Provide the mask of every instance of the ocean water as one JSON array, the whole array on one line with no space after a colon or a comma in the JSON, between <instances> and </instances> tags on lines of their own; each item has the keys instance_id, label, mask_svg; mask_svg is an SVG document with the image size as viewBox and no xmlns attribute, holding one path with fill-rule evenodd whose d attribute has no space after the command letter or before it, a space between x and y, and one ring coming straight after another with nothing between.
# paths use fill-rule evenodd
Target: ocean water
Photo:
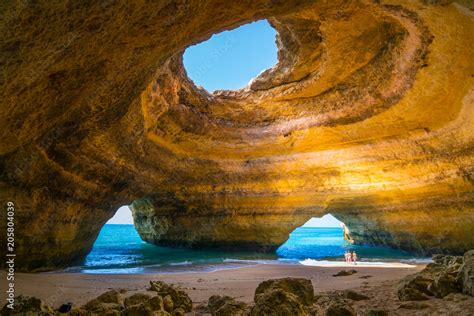
<instances>
[{"instance_id":1,"label":"ocean water","mask_svg":"<svg viewBox=\"0 0 474 316\"><path fill-rule=\"evenodd\" d=\"M296 264L303 259L332 260L343 260L343 255L346 250L355 250L361 260L403 260L418 259L412 254L382 247L358 246L351 245L343 240L341 228L325 228L301 227L292 232L288 241L284 244L273 254L267 254L242 250L241 252L229 251L178 249L156 246L143 242L139 236L133 225L104 225L96 241L92 250L80 266L67 269L72 272L93 273L167 273L201 271L210 271L222 269L230 269L257 264Z\"/></svg>"},{"instance_id":2,"label":"ocean water","mask_svg":"<svg viewBox=\"0 0 474 316\"><path fill-rule=\"evenodd\" d=\"M277 254L280 258L300 260L308 259L335 260L343 260L344 253L347 251L355 251L360 260L369 261L377 260L380 261L421 259L410 253L386 247L366 246L354 245L344 241L342 228L299 227L292 232L289 239L277 250Z\"/></svg>"}]
</instances>

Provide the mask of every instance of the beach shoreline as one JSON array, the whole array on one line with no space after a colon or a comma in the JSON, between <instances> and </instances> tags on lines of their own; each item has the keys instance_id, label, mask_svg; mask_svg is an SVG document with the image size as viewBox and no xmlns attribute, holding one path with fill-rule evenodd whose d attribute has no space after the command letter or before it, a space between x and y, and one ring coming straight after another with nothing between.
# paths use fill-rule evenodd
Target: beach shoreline
<instances>
[{"instance_id":1,"label":"beach shoreline","mask_svg":"<svg viewBox=\"0 0 474 316\"><path fill-rule=\"evenodd\" d=\"M188 293L196 306L207 302L208 298L213 295L227 295L248 303L253 302L254 292L260 282L270 279L292 277L306 278L312 281L316 293L338 290L353 289L370 286L379 286L387 282L396 282L406 276L422 270L427 265L423 264L414 264L410 267L387 267L355 265L339 266L307 266L300 264L259 264L242 267L205 272L153 273L139 274L100 274L53 272L30 274L32 273L15 273L15 289L16 295L22 294L38 297L55 308L65 303L73 302L75 306L81 305L110 289L124 289L128 295L146 292L149 285L149 280L160 280L180 287ZM333 274L348 268L358 271L354 275L334 278ZM1 291L2 301L6 299L5 291ZM1 278L5 278L5 272L1 271Z\"/></svg>"}]
</instances>

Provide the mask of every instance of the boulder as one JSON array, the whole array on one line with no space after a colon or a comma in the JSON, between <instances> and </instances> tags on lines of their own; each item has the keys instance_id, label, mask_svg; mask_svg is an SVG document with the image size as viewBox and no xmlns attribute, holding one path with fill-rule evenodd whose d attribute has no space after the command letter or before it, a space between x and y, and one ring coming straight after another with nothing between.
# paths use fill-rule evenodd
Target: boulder
<instances>
[{"instance_id":1,"label":"boulder","mask_svg":"<svg viewBox=\"0 0 474 316\"><path fill-rule=\"evenodd\" d=\"M174 309L174 304L172 299L170 295L165 295L167 296L163 297L163 302L164 310L168 312L172 312Z\"/></svg>"},{"instance_id":2,"label":"boulder","mask_svg":"<svg viewBox=\"0 0 474 316\"><path fill-rule=\"evenodd\" d=\"M333 277L346 276L347 276L357 273L357 271L352 269L350 270L342 270L338 272L337 273L332 275Z\"/></svg>"},{"instance_id":3,"label":"boulder","mask_svg":"<svg viewBox=\"0 0 474 316\"><path fill-rule=\"evenodd\" d=\"M249 316L273 315L286 316L306 316L311 314L306 310L304 305L301 303L301 299L296 295L278 288L274 288L264 292L256 296L255 304L251 310Z\"/></svg>"},{"instance_id":4,"label":"boulder","mask_svg":"<svg viewBox=\"0 0 474 316\"><path fill-rule=\"evenodd\" d=\"M92 310L104 303L107 303L119 305L123 305L124 301L122 296L119 291L115 290L111 290L102 294L96 298L90 301L83 306L84 309L88 310Z\"/></svg>"},{"instance_id":5,"label":"boulder","mask_svg":"<svg viewBox=\"0 0 474 316\"><path fill-rule=\"evenodd\" d=\"M339 300L335 300L332 302L326 307L325 312L325 316L354 316L357 314L356 313L353 307L345 302L346 301Z\"/></svg>"},{"instance_id":6,"label":"boulder","mask_svg":"<svg viewBox=\"0 0 474 316\"><path fill-rule=\"evenodd\" d=\"M93 304L87 307L88 308L84 307L82 308L86 310L88 314L99 315L111 316L120 315L124 309L124 306L120 304L112 303L99 303L101 302Z\"/></svg>"},{"instance_id":7,"label":"boulder","mask_svg":"<svg viewBox=\"0 0 474 316\"><path fill-rule=\"evenodd\" d=\"M183 316L185 315L185 311L181 308L178 308L174 310L171 314L173 316Z\"/></svg>"},{"instance_id":8,"label":"boulder","mask_svg":"<svg viewBox=\"0 0 474 316\"><path fill-rule=\"evenodd\" d=\"M457 293L464 289L465 281L469 282L469 267L474 265L474 259L469 260L474 257L474 250L472 254L466 253L464 257L445 255L436 255L432 256L433 262L427 265L425 269L415 274L405 277L399 284L397 290L397 294L400 300L404 301L415 300L427 300L429 296L433 295L439 298L443 298L451 293Z\"/></svg>"},{"instance_id":9,"label":"boulder","mask_svg":"<svg viewBox=\"0 0 474 316\"><path fill-rule=\"evenodd\" d=\"M318 315L323 314L321 315L334 316L339 315L343 316L347 315L349 316L356 315L355 309L351 306L351 302L345 297L345 291L336 291L334 292L327 293L320 295L318 295L315 300L315 305L319 307Z\"/></svg>"},{"instance_id":10,"label":"boulder","mask_svg":"<svg viewBox=\"0 0 474 316\"><path fill-rule=\"evenodd\" d=\"M442 271L437 274L434 279L432 283L428 286L428 290L432 293L438 298L442 298L451 293L455 293L460 291L456 285L456 278L451 274L446 271Z\"/></svg>"},{"instance_id":11,"label":"boulder","mask_svg":"<svg viewBox=\"0 0 474 316\"><path fill-rule=\"evenodd\" d=\"M247 305L243 302L236 301L234 298L227 296L214 295L209 298L208 303L208 309L210 313L214 316L239 316L246 315L249 309Z\"/></svg>"},{"instance_id":12,"label":"boulder","mask_svg":"<svg viewBox=\"0 0 474 316\"><path fill-rule=\"evenodd\" d=\"M429 264L424 270L425 273L430 273L434 276L441 273L448 274L456 278L460 270L463 263L463 256L439 255L440 254L432 256L433 263Z\"/></svg>"},{"instance_id":13,"label":"boulder","mask_svg":"<svg viewBox=\"0 0 474 316\"><path fill-rule=\"evenodd\" d=\"M457 262L460 264L462 264L462 257L460 256L456 256L440 254L433 254L432 257L433 263L441 265L447 266L453 263Z\"/></svg>"},{"instance_id":14,"label":"boulder","mask_svg":"<svg viewBox=\"0 0 474 316\"><path fill-rule=\"evenodd\" d=\"M463 293L474 297L474 250L470 250L464 254L464 258L463 263L458 276L458 283Z\"/></svg>"},{"instance_id":15,"label":"boulder","mask_svg":"<svg viewBox=\"0 0 474 316\"><path fill-rule=\"evenodd\" d=\"M141 304L132 305L128 307L123 311L122 315L125 316L153 316L154 312L149 305L145 303L141 303Z\"/></svg>"},{"instance_id":16,"label":"boulder","mask_svg":"<svg viewBox=\"0 0 474 316\"><path fill-rule=\"evenodd\" d=\"M165 310L164 307L164 301L162 297L160 296L154 296L147 301L147 303L153 311L158 311Z\"/></svg>"},{"instance_id":17,"label":"boulder","mask_svg":"<svg viewBox=\"0 0 474 316\"><path fill-rule=\"evenodd\" d=\"M42 302L39 298L24 295L20 295L15 298L14 310L8 308L6 303L2 309L0 315L4 316L11 315L42 315L40 316L56 315L52 308L48 305Z\"/></svg>"},{"instance_id":18,"label":"boulder","mask_svg":"<svg viewBox=\"0 0 474 316\"><path fill-rule=\"evenodd\" d=\"M401 280L397 288L397 295L400 301L413 301L428 300L429 298L428 296L432 294L428 289L432 281L433 280L421 274L414 274L406 277Z\"/></svg>"},{"instance_id":19,"label":"boulder","mask_svg":"<svg viewBox=\"0 0 474 316\"><path fill-rule=\"evenodd\" d=\"M259 284L255 292L254 301L257 302L258 296L276 289L280 289L285 292L293 294L300 303L300 304L308 306L312 305L314 298L314 290L312 285L311 280L306 279L302 278L284 278L280 279L273 279L265 281Z\"/></svg>"},{"instance_id":20,"label":"boulder","mask_svg":"<svg viewBox=\"0 0 474 316\"><path fill-rule=\"evenodd\" d=\"M150 281L150 290L155 291L164 298L168 295L170 296L173 303L173 309L178 308L182 308L186 312L192 312L192 301L188 294L183 291L179 289L169 285L164 282L160 281ZM166 304L164 302L165 306L166 308Z\"/></svg>"},{"instance_id":21,"label":"boulder","mask_svg":"<svg viewBox=\"0 0 474 316\"><path fill-rule=\"evenodd\" d=\"M137 293L125 298L124 303L125 307L128 307L134 305L140 304L148 301L151 297L150 295L143 293Z\"/></svg>"},{"instance_id":22,"label":"boulder","mask_svg":"<svg viewBox=\"0 0 474 316\"><path fill-rule=\"evenodd\" d=\"M164 311L164 307L163 300L161 296L157 296L151 297L148 294L148 299L144 296L136 296L135 299L136 302L142 301L141 303L129 305L127 307L122 314L125 316L153 315L157 312Z\"/></svg>"}]
</instances>

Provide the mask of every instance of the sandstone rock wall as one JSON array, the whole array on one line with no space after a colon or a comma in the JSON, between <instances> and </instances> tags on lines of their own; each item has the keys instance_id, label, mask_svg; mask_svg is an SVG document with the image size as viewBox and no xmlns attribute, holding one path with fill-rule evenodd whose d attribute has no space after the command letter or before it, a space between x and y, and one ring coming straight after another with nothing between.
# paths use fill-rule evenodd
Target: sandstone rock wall
<instances>
[{"instance_id":1,"label":"sandstone rock wall","mask_svg":"<svg viewBox=\"0 0 474 316\"><path fill-rule=\"evenodd\" d=\"M51 269L85 257L100 229L121 205L132 204L136 227L144 240L161 245L200 247L216 246L229 247L242 246L269 251L286 240L288 233L311 217L331 213L346 223L356 242L388 245L422 253L440 252L461 253L474 246L474 138L474 21L471 1L438 3L411 1L233 1L183 1L5 2L2 7L0 62L2 66L0 108L0 198L14 201L17 207L17 255L23 269ZM181 61L184 49L221 31L266 17L278 31L279 63L254 80L248 87L237 91L220 91L213 94L195 86L187 77Z\"/></svg>"}]
</instances>

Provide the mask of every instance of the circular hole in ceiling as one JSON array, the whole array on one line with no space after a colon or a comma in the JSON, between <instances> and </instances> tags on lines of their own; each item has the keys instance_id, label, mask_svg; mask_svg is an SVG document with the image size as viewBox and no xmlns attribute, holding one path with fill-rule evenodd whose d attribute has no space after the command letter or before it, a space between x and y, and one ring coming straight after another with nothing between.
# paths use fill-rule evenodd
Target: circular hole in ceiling
<instances>
[{"instance_id":1,"label":"circular hole in ceiling","mask_svg":"<svg viewBox=\"0 0 474 316\"><path fill-rule=\"evenodd\" d=\"M189 78L198 86L200 86L211 92L218 90L236 90L245 87L251 80L259 75L263 71L275 65L277 61L276 30L271 26L267 20L260 20L255 22L247 24L229 31L225 31L214 35L207 41L197 44L187 48L184 54L183 63Z\"/></svg>"}]
</instances>

